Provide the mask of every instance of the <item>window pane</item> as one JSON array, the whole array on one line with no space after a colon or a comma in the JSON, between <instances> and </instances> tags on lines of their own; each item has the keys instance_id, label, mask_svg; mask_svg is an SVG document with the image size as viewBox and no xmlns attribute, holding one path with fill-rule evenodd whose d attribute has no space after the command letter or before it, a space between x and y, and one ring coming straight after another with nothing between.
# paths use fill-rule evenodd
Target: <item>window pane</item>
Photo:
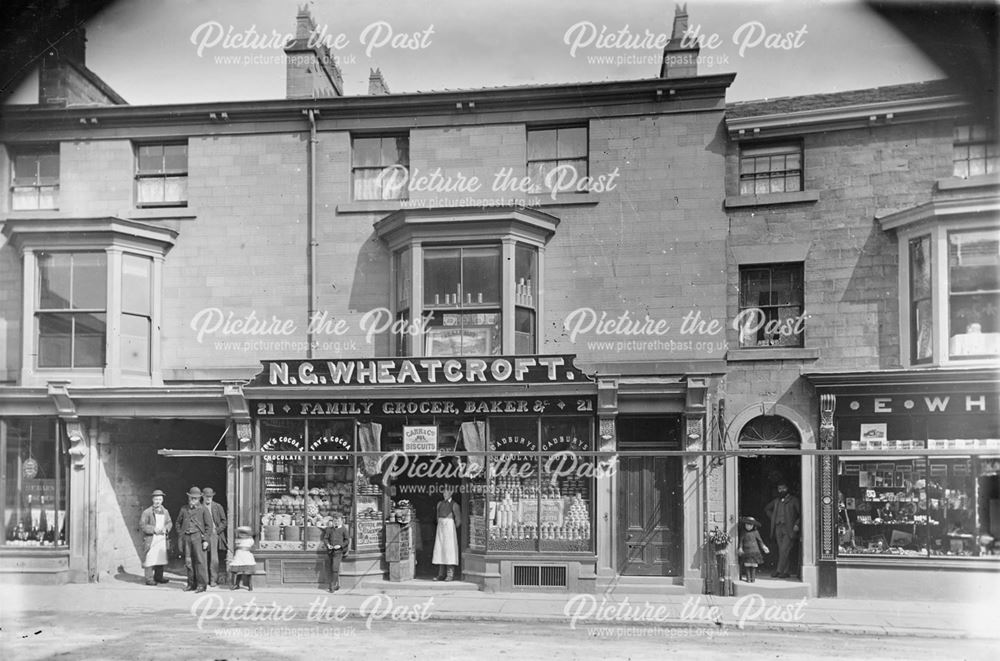
<instances>
[{"instance_id":1,"label":"window pane","mask_svg":"<svg viewBox=\"0 0 1000 661\"><path fill-rule=\"evenodd\" d=\"M163 145L140 145L138 149L138 167L140 173L158 173L162 172L163 166Z\"/></svg>"},{"instance_id":2,"label":"window pane","mask_svg":"<svg viewBox=\"0 0 1000 661\"><path fill-rule=\"evenodd\" d=\"M963 142L969 139L970 130L969 126L964 125L962 126L955 126L955 142Z\"/></svg>"},{"instance_id":3,"label":"window pane","mask_svg":"<svg viewBox=\"0 0 1000 661\"><path fill-rule=\"evenodd\" d=\"M13 188L11 206L13 211L27 210L31 210L40 208L39 192L37 188L31 187Z\"/></svg>"},{"instance_id":4,"label":"window pane","mask_svg":"<svg viewBox=\"0 0 1000 661\"><path fill-rule=\"evenodd\" d=\"M352 165L355 167L376 167L383 164L380 162L381 150L381 138L355 138L353 142L352 159Z\"/></svg>"},{"instance_id":5,"label":"window pane","mask_svg":"<svg viewBox=\"0 0 1000 661\"><path fill-rule=\"evenodd\" d=\"M397 147L397 142L395 138L382 138L380 141L380 159L379 164L385 166L398 163L398 159L399 155Z\"/></svg>"},{"instance_id":6,"label":"window pane","mask_svg":"<svg viewBox=\"0 0 1000 661\"><path fill-rule=\"evenodd\" d=\"M411 295L412 281L411 269L412 271L411 251L407 249L397 253L395 266L396 272L396 290L397 312L403 311L409 309L409 300Z\"/></svg>"},{"instance_id":7,"label":"window pane","mask_svg":"<svg viewBox=\"0 0 1000 661\"><path fill-rule=\"evenodd\" d=\"M72 256L68 253L41 253L37 255L39 274L39 309L70 309L72 300L71 287Z\"/></svg>"},{"instance_id":8,"label":"window pane","mask_svg":"<svg viewBox=\"0 0 1000 661\"><path fill-rule=\"evenodd\" d=\"M981 159L976 159L969 162L968 176L975 176L982 175L986 173L985 160Z\"/></svg>"},{"instance_id":9,"label":"window pane","mask_svg":"<svg viewBox=\"0 0 1000 661\"><path fill-rule=\"evenodd\" d=\"M746 268L741 270L740 308L753 307L761 304L770 305L770 299L767 293L770 283L770 271L766 269L758 269Z\"/></svg>"},{"instance_id":10,"label":"window pane","mask_svg":"<svg viewBox=\"0 0 1000 661\"><path fill-rule=\"evenodd\" d=\"M305 477L305 459L297 455L305 448L305 425L303 420L262 420L260 424L261 434L261 449L265 451L288 451L286 455L264 455L264 499L260 545L261 549L298 550L303 548L303 529L305 522L305 497L307 493Z\"/></svg>"},{"instance_id":11,"label":"window pane","mask_svg":"<svg viewBox=\"0 0 1000 661\"><path fill-rule=\"evenodd\" d=\"M66 503L65 456L58 452L55 433L55 419L47 417L31 418L7 418L7 445L4 460L6 474L10 477L3 495L5 516L6 536L0 543L19 546L53 546L66 544ZM32 478L24 475L24 466L32 459L36 466Z\"/></svg>"},{"instance_id":12,"label":"window pane","mask_svg":"<svg viewBox=\"0 0 1000 661\"><path fill-rule=\"evenodd\" d=\"M558 157L557 144L557 136L555 128L545 130L530 130L527 134L527 157L529 161L547 159L554 159Z\"/></svg>"},{"instance_id":13,"label":"window pane","mask_svg":"<svg viewBox=\"0 0 1000 661\"><path fill-rule=\"evenodd\" d=\"M520 355L531 354L535 354L535 311L520 307L515 309L515 353Z\"/></svg>"},{"instance_id":14,"label":"window pane","mask_svg":"<svg viewBox=\"0 0 1000 661\"><path fill-rule=\"evenodd\" d=\"M124 254L122 258L122 312L150 316L151 307L150 300L150 284L152 263L152 259L131 254Z\"/></svg>"},{"instance_id":15,"label":"window pane","mask_svg":"<svg viewBox=\"0 0 1000 661\"><path fill-rule=\"evenodd\" d=\"M529 454L510 454L491 458L488 473L490 484L487 516L488 542L490 550L538 550L538 536L539 496L541 489L537 459ZM489 421L489 450L496 452L527 453L534 452L538 446L537 418L494 418Z\"/></svg>"},{"instance_id":16,"label":"window pane","mask_svg":"<svg viewBox=\"0 0 1000 661\"><path fill-rule=\"evenodd\" d=\"M137 204L151 204L163 202L165 193L165 184L163 179L158 177L144 178L137 181Z\"/></svg>"},{"instance_id":17,"label":"window pane","mask_svg":"<svg viewBox=\"0 0 1000 661\"><path fill-rule=\"evenodd\" d=\"M742 180L740 183L740 195L749 195L754 193L754 189L755 183L753 180Z\"/></svg>"},{"instance_id":18,"label":"window pane","mask_svg":"<svg viewBox=\"0 0 1000 661\"><path fill-rule=\"evenodd\" d=\"M424 255L424 305L458 305L460 271L460 251L456 249L427 249Z\"/></svg>"},{"instance_id":19,"label":"window pane","mask_svg":"<svg viewBox=\"0 0 1000 661\"><path fill-rule=\"evenodd\" d=\"M531 307L536 306L537 292L537 248L519 244L515 247L515 304Z\"/></svg>"},{"instance_id":20,"label":"window pane","mask_svg":"<svg viewBox=\"0 0 1000 661\"><path fill-rule=\"evenodd\" d=\"M569 128L559 129L557 137L557 158L562 159L587 158L588 154L587 143L587 135L588 131L586 127Z\"/></svg>"},{"instance_id":21,"label":"window pane","mask_svg":"<svg viewBox=\"0 0 1000 661\"><path fill-rule=\"evenodd\" d=\"M769 179L760 179L756 181L755 194L765 194L769 193Z\"/></svg>"},{"instance_id":22,"label":"window pane","mask_svg":"<svg viewBox=\"0 0 1000 661\"><path fill-rule=\"evenodd\" d=\"M785 192L785 178L779 177L771 179L771 192Z\"/></svg>"},{"instance_id":23,"label":"window pane","mask_svg":"<svg viewBox=\"0 0 1000 661\"><path fill-rule=\"evenodd\" d=\"M949 353L953 357L990 356L1000 354L1000 329L997 312L1000 307L1000 292L989 294L953 294L949 297L950 323Z\"/></svg>"},{"instance_id":24,"label":"window pane","mask_svg":"<svg viewBox=\"0 0 1000 661\"><path fill-rule=\"evenodd\" d=\"M37 189L37 201L35 209L56 209L58 206L58 186L46 186Z\"/></svg>"},{"instance_id":25,"label":"window pane","mask_svg":"<svg viewBox=\"0 0 1000 661\"><path fill-rule=\"evenodd\" d=\"M911 340L913 344L913 359L918 361L932 358L933 326L932 303L930 299L925 299L914 304L913 336Z\"/></svg>"},{"instance_id":26,"label":"window pane","mask_svg":"<svg viewBox=\"0 0 1000 661\"><path fill-rule=\"evenodd\" d=\"M462 250L463 262L463 302L467 304L500 304L500 247L484 247L482 248L467 248Z\"/></svg>"},{"instance_id":27,"label":"window pane","mask_svg":"<svg viewBox=\"0 0 1000 661\"><path fill-rule=\"evenodd\" d=\"M964 160L960 160L954 162L954 176L958 177L967 178L969 175L968 162Z\"/></svg>"},{"instance_id":28,"label":"window pane","mask_svg":"<svg viewBox=\"0 0 1000 661\"><path fill-rule=\"evenodd\" d=\"M925 236L910 241L910 265L911 299L916 300L930 297L931 291L930 236Z\"/></svg>"},{"instance_id":29,"label":"window pane","mask_svg":"<svg viewBox=\"0 0 1000 661\"><path fill-rule=\"evenodd\" d=\"M106 305L107 285L107 262L105 253L77 253L72 256L73 261L72 306L76 309L91 309L104 310Z\"/></svg>"},{"instance_id":30,"label":"window pane","mask_svg":"<svg viewBox=\"0 0 1000 661\"><path fill-rule=\"evenodd\" d=\"M585 192L587 187L580 188L582 178L588 176L588 164L586 159L576 159L558 162L561 167L561 172L565 171L567 174L560 174L559 179L553 181L553 185L560 185L560 191L571 192ZM572 166L572 170L568 169Z\"/></svg>"},{"instance_id":31,"label":"window pane","mask_svg":"<svg viewBox=\"0 0 1000 661\"><path fill-rule=\"evenodd\" d=\"M785 178L785 192L796 192L801 190L801 178L798 176L789 176Z\"/></svg>"},{"instance_id":32,"label":"window pane","mask_svg":"<svg viewBox=\"0 0 1000 661\"><path fill-rule=\"evenodd\" d=\"M14 156L14 164L12 182L13 186L32 186L38 183L39 156L35 154L18 154Z\"/></svg>"},{"instance_id":33,"label":"window pane","mask_svg":"<svg viewBox=\"0 0 1000 661\"><path fill-rule=\"evenodd\" d=\"M164 180L164 202L187 202L187 190L188 178L184 176L182 177L169 177Z\"/></svg>"},{"instance_id":34,"label":"window pane","mask_svg":"<svg viewBox=\"0 0 1000 661\"><path fill-rule=\"evenodd\" d=\"M540 192L546 190L545 185L545 180L546 176L555 166L555 161L542 161L529 163L527 167L527 175L532 186L537 188Z\"/></svg>"},{"instance_id":35,"label":"window pane","mask_svg":"<svg viewBox=\"0 0 1000 661\"><path fill-rule=\"evenodd\" d=\"M429 356L461 356L498 355L501 351L501 314L497 312L483 312L481 313L436 313L429 322L425 339L425 353Z\"/></svg>"},{"instance_id":36,"label":"window pane","mask_svg":"<svg viewBox=\"0 0 1000 661\"><path fill-rule=\"evenodd\" d=\"M797 270L785 267L774 267L772 271L771 286L772 284L771 301L772 305L802 304L802 285L801 278Z\"/></svg>"},{"instance_id":37,"label":"window pane","mask_svg":"<svg viewBox=\"0 0 1000 661\"><path fill-rule=\"evenodd\" d=\"M38 351L38 367L72 367L72 316L68 314L39 314L38 319L39 334Z\"/></svg>"},{"instance_id":38,"label":"window pane","mask_svg":"<svg viewBox=\"0 0 1000 661\"><path fill-rule=\"evenodd\" d=\"M401 136L393 139L396 145L396 151L397 155L395 163L408 167L409 165L409 136Z\"/></svg>"},{"instance_id":39,"label":"window pane","mask_svg":"<svg viewBox=\"0 0 1000 661\"><path fill-rule=\"evenodd\" d=\"M976 292L1000 290L1000 231L992 230L979 230L966 232L949 232L949 284L951 292Z\"/></svg>"},{"instance_id":40,"label":"window pane","mask_svg":"<svg viewBox=\"0 0 1000 661\"><path fill-rule=\"evenodd\" d=\"M187 145L166 145L164 148L164 168L166 171L179 172L186 172L188 168Z\"/></svg>"},{"instance_id":41,"label":"window pane","mask_svg":"<svg viewBox=\"0 0 1000 661\"><path fill-rule=\"evenodd\" d=\"M381 199L381 191L380 180L378 179L381 169L369 169L365 170L355 170L353 174L354 186L354 200L376 200Z\"/></svg>"},{"instance_id":42,"label":"window pane","mask_svg":"<svg viewBox=\"0 0 1000 661\"><path fill-rule=\"evenodd\" d=\"M105 314L93 314L79 313L74 315L74 348L73 367L103 367L105 363L105 350L106 318Z\"/></svg>"},{"instance_id":43,"label":"window pane","mask_svg":"<svg viewBox=\"0 0 1000 661\"><path fill-rule=\"evenodd\" d=\"M126 314L121 317L121 333L120 337L122 370L145 373L149 373L150 322L147 317Z\"/></svg>"}]
</instances>

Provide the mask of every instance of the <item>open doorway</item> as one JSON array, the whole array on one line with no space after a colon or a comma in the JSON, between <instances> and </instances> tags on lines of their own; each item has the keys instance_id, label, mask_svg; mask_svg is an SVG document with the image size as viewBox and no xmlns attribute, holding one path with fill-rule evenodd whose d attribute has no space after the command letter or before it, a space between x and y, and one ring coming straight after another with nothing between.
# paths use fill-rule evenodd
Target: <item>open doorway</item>
<instances>
[{"instance_id":1,"label":"open doorway","mask_svg":"<svg viewBox=\"0 0 1000 661\"><path fill-rule=\"evenodd\" d=\"M770 577L777 573L779 561L779 544L772 530L772 522L768 515L768 506L779 497L779 485L785 485L791 497L797 500L800 519L798 533L789 551L788 579L801 580L802 533L804 529L801 520L801 455L761 455L740 457L738 461L738 512L740 517L752 516L761 523L760 534L769 551L764 557L758 569L759 576ZM779 416L760 416L747 423L740 434L740 449L796 449L800 447L800 437L796 428L790 421Z\"/></svg>"},{"instance_id":2,"label":"open doorway","mask_svg":"<svg viewBox=\"0 0 1000 661\"><path fill-rule=\"evenodd\" d=\"M432 456L410 455L408 468L395 478L392 485L393 500L397 503L402 500L408 500L415 513L416 523L413 529L414 536L413 543L415 558L414 578L432 580L437 574L439 568L432 563L434 543L437 529L437 505L443 498L442 493L445 488L451 488L453 501L462 508L463 518L467 519L467 514L461 491L461 478L453 477L459 473L453 466L453 458L440 458ZM458 531L459 549L463 548L465 521Z\"/></svg>"}]
</instances>

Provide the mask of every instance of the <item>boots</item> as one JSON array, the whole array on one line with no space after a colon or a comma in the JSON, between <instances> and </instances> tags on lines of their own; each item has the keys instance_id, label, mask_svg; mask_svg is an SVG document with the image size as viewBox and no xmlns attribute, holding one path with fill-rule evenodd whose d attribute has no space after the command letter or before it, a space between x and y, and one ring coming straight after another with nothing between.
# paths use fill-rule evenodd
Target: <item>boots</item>
<instances>
[{"instance_id":1,"label":"boots","mask_svg":"<svg viewBox=\"0 0 1000 661\"><path fill-rule=\"evenodd\" d=\"M448 564L447 571L445 581L454 581L454 566Z\"/></svg>"},{"instance_id":2,"label":"boots","mask_svg":"<svg viewBox=\"0 0 1000 661\"><path fill-rule=\"evenodd\" d=\"M252 582L252 576L249 574L244 574L243 577L248 591L253 591Z\"/></svg>"},{"instance_id":3,"label":"boots","mask_svg":"<svg viewBox=\"0 0 1000 661\"><path fill-rule=\"evenodd\" d=\"M441 581L445 580L445 565L439 565L438 574L433 580L436 581Z\"/></svg>"},{"instance_id":4,"label":"boots","mask_svg":"<svg viewBox=\"0 0 1000 661\"><path fill-rule=\"evenodd\" d=\"M749 582L751 583L755 582L756 578L757 568L755 567L749 567L748 570L749 578Z\"/></svg>"},{"instance_id":5,"label":"boots","mask_svg":"<svg viewBox=\"0 0 1000 661\"><path fill-rule=\"evenodd\" d=\"M238 589L240 582L240 576L237 574L232 574L230 584L230 590L234 590Z\"/></svg>"}]
</instances>

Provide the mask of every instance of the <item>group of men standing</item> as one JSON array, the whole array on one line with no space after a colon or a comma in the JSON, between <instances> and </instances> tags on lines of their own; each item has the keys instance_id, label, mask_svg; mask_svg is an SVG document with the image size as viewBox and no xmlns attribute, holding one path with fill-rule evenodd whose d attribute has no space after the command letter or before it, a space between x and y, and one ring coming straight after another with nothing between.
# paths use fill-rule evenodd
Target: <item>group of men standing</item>
<instances>
[{"instance_id":1,"label":"group of men standing","mask_svg":"<svg viewBox=\"0 0 1000 661\"><path fill-rule=\"evenodd\" d=\"M178 513L175 524L163 504L164 494L160 489L152 492L152 505L141 513L140 528L144 536L144 557L145 579L147 585L156 585L168 582L162 575L167 562L167 537L175 528L187 572L187 584L185 591L204 592L208 586L216 587L226 575L223 564L223 574L219 573L220 558L224 560L228 546L226 533L227 523L225 508L214 500L214 491L210 486L202 490L194 486L187 492L188 502Z\"/></svg>"}]
</instances>

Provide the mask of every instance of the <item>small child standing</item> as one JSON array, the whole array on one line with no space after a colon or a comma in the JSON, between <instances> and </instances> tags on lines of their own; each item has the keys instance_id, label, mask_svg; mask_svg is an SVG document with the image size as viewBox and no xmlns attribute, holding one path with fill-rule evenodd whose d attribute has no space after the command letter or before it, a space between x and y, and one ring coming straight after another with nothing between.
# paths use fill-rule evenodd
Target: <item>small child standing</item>
<instances>
[{"instance_id":1,"label":"small child standing","mask_svg":"<svg viewBox=\"0 0 1000 661\"><path fill-rule=\"evenodd\" d=\"M742 517L741 522L743 529L740 534L738 553L747 582L755 582L758 565L763 561L762 555L770 551L763 542L758 530L760 523L753 517Z\"/></svg>"},{"instance_id":2,"label":"small child standing","mask_svg":"<svg viewBox=\"0 0 1000 661\"><path fill-rule=\"evenodd\" d=\"M254 541L251 530L247 525L236 528L235 551L230 564L230 572L232 576L231 590L236 590L239 586L242 577L248 590L252 592L252 577L256 569L256 561L250 549L253 547Z\"/></svg>"}]
</instances>

